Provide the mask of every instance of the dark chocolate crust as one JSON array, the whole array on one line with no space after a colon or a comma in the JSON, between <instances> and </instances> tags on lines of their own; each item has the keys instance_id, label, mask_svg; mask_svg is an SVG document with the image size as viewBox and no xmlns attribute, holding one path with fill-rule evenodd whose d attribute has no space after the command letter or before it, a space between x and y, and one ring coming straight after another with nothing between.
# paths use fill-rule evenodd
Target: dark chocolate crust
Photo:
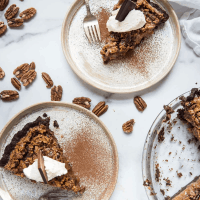
<instances>
[{"instance_id":1,"label":"dark chocolate crust","mask_svg":"<svg viewBox=\"0 0 200 200\"><path fill-rule=\"evenodd\" d=\"M169 18L169 17L168 13L157 4L156 4L152 2L148 1L152 7L153 7L157 10L164 15L164 19L160 21L162 22L160 23L165 23Z\"/></svg>"},{"instance_id":2,"label":"dark chocolate crust","mask_svg":"<svg viewBox=\"0 0 200 200\"><path fill-rule=\"evenodd\" d=\"M13 151L16 145L21 139L22 138L26 135L29 129L39 125L42 124L48 128L49 130L49 125L50 119L49 117L45 119L43 119L40 117L39 116L36 120L25 125L22 130L18 131L14 136L10 144L6 146L5 151L4 149L4 153L0 161L0 167L4 167L8 162L10 157L11 152Z\"/></svg>"}]
</instances>

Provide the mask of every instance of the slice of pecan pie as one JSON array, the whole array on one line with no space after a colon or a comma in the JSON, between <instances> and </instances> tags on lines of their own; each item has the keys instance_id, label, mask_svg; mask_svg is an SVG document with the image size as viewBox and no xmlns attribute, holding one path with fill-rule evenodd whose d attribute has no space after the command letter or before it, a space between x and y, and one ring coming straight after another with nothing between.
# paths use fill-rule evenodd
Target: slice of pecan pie
<instances>
[{"instance_id":1,"label":"slice of pecan pie","mask_svg":"<svg viewBox=\"0 0 200 200\"><path fill-rule=\"evenodd\" d=\"M176 194L172 197L171 196L170 200L199 200L200 198L200 178L198 177L196 177L193 181L183 188Z\"/></svg>"},{"instance_id":2,"label":"slice of pecan pie","mask_svg":"<svg viewBox=\"0 0 200 200\"><path fill-rule=\"evenodd\" d=\"M193 88L191 91L190 95L187 97L181 97L181 104L183 107L183 108L178 110L178 118L189 125L188 129L200 142L200 90L196 89L198 88Z\"/></svg>"},{"instance_id":3,"label":"slice of pecan pie","mask_svg":"<svg viewBox=\"0 0 200 200\"><path fill-rule=\"evenodd\" d=\"M39 116L35 121L30 123L26 124L22 130L17 132L14 136L10 144L6 146L4 153L0 161L0 166L12 172L16 175L23 177L25 177L23 170L34 163L34 162L38 157L38 151L41 150L43 155L60 162L65 164L65 168L67 169L68 173L61 176L58 176L48 181L49 185L61 188L62 189L75 191L73 192L78 193L84 193L84 187L81 187L79 183L79 178L75 176L73 172L69 162L63 154L63 150L60 146L53 132L49 128L50 118L43 119Z\"/></svg>"},{"instance_id":4,"label":"slice of pecan pie","mask_svg":"<svg viewBox=\"0 0 200 200\"><path fill-rule=\"evenodd\" d=\"M143 12L145 16L146 22L146 24L141 28L140 29L128 32L119 33L115 32L110 32L110 34L107 40L106 45L102 48L101 52L103 60L106 64L109 60L113 60L116 59L121 56L125 56L125 55L129 50L133 49L140 44L142 40L153 34L156 28L162 24L163 24L169 19L169 15L158 5L154 3L149 0L131 0L135 3L136 3L136 7L135 9ZM114 10L118 9L124 1L125 0L119 0L118 4L114 5Z\"/></svg>"}]
</instances>

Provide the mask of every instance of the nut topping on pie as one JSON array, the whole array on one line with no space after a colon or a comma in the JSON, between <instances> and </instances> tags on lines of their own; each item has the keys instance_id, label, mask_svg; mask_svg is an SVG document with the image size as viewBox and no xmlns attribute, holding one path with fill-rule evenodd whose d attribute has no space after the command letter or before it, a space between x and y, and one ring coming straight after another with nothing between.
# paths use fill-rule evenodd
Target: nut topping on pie
<instances>
[{"instance_id":1,"label":"nut topping on pie","mask_svg":"<svg viewBox=\"0 0 200 200\"><path fill-rule=\"evenodd\" d=\"M107 40L106 45L102 48L101 52L103 60L105 63L111 60L119 58L121 56L125 56L126 53L130 50L132 50L141 43L142 40L153 34L156 28L167 21L169 17L169 15L161 8L156 4L147 0L136 0L138 1L132 0L137 3L136 4L136 10L138 10L142 11L145 16L146 22L146 24L141 28L137 30L121 33L110 32L110 35ZM120 7L120 6L124 1L125 0L120 0L119 3L113 8L116 9Z\"/></svg>"}]
</instances>

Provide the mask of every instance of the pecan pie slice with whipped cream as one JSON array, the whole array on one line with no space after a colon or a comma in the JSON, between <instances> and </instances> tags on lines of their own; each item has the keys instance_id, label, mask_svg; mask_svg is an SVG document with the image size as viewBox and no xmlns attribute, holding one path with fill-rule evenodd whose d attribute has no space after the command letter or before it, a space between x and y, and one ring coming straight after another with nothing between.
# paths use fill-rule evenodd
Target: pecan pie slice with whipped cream
<instances>
[{"instance_id":1,"label":"pecan pie slice with whipped cream","mask_svg":"<svg viewBox=\"0 0 200 200\"><path fill-rule=\"evenodd\" d=\"M0 161L0 166L7 170L12 172L16 175L21 177L25 177L29 178L33 182L43 182L41 175L39 174L38 165L38 151L41 151L44 159L44 164L48 179L47 184L61 189L68 190L72 191L76 193L83 193L85 188L80 186L80 179L75 176L71 166L67 158L63 154L63 150L60 146L55 136L54 132L49 129L50 118L43 119L39 116L36 120L25 125L22 130L18 131L14 136L10 144L5 147L4 153Z\"/></svg>"},{"instance_id":2,"label":"pecan pie slice with whipped cream","mask_svg":"<svg viewBox=\"0 0 200 200\"><path fill-rule=\"evenodd\" d=\"M162 24L163 24L169 19L169 15L158 5L154 3L149 0L132 0L136 5L135 10L137 10L141 11L144 15L146 21L145 25L138 29L125 32L119 31L121 32L115 32L111 31L109 36L106 42L106 44L102 49L100 53L101 53L104 62L106 63L110 60L113 60L125 55L128 51L132 49L132 50L142 42L142 40L151 35L154 34L155 29ZM114 5L114 10L119 9L124 1L125 0L119 0L118 4Z\"/></svg>"}]
</instances>

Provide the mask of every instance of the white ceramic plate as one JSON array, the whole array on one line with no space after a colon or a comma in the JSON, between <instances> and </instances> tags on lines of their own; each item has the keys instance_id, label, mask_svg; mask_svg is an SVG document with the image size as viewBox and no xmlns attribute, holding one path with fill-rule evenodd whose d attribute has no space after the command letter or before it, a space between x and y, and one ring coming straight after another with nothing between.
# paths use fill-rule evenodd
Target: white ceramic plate
<instances>
[{"instance_id":1,"label":"white ceramic plate","mask_svg":"<svg viewBox=\"0 0 200 200\"><path fill-rule=\"evenodd\" d=\"M0 157L2 157L5 147L9 144L15 133L22 129L24 125L35 120L38 116L42 116L44 112L51 118L50 129L54 131L55 135L65 154L73 166L74 173L80 178L80 183L86 187L86 189L82 196L77 196L73 193L69 193L69 198L64 199L77 200L90 200L97 199L108 200L112 194L116 184L118 173L118 157L115 143L110 133L103 123L91 112L79 106L72 104L57 102L46 102L44 103L36 104L24 110L16 115L5 127L0 134ZM28 179L18 177L7 171L1 168L0 179L0 188L4 190L4 194L8 196L3 200L38 200L39 197L48 192L57 188L40 183L33 183ZM87 159L91 160L87 165L82 168L82 160L87 158ZM53 121L56 119L59 125L59 129L53 128ZM77 138L84 138L79 146ZM87 172L93 171L96 170L95 173L87 174ZM77 160L77 156L82 157ZM86 142L90 146L86 146ZM80 168L76 169L78 165ZM0 194L2 194L1 189Z\"/></svg>"},{"instance_id":2,"label":"white ceramic plate","mask_svg":"<svg viewBox=\"0 0 200 200\"><path fill-rule=\"evenodd\" d=\"M84 0L76 0L71 7L66 16L63 23L61 40L62 38L62 45L65 56L70 66L79 77L89 84L102 90L113 93L129 93L143 90L155 84L165 77L172 68L179 54L181 37L179 23L176 14L170 5L167 0L157 0L155 2L161 5L168 13L170 17L164 26L155 31L155 34L144 40L144 42L131 53L128 58L112 61L107 64L103 63L100 53L100 51L104 43L98 44L90 44L85 35L83 27L83 20L86 15L86 9L84 4ZM90 5L92 13L95 14L101 23L105 23L105 16L101 13L106 10L111 13L113 6L118 2L115 0L90 0Z\"/></svg>"}]
</instances>

